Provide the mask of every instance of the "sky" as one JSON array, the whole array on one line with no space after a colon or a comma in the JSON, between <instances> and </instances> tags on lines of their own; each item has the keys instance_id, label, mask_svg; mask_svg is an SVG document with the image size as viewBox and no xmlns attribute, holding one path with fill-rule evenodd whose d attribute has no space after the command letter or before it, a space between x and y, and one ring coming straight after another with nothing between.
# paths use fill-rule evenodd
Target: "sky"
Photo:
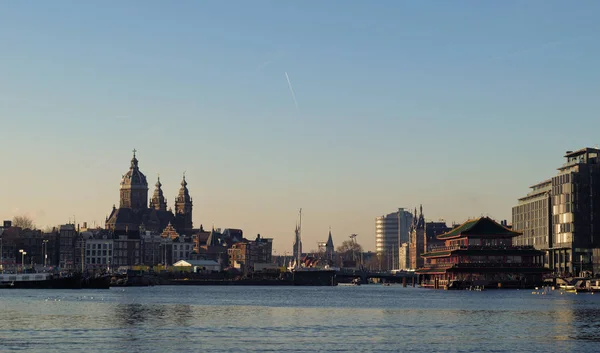
<instances>
[{"instance_id":1,"label":"sky","mask_svg":"<svg viewBox=\"0 0 600 353\"><path fill-rule=\"evenodd\" d=\"M101 225L114 204L118 205L120 177L127 172L134 147L141 171L147 175L151 193L158 173L170 207L173 203L184 171L194 203L194 226L244 229L245 237L272 237L277 254L291 253L298 208L303 208L303 249L317 249L317 242L326 240L330 226L336 246L353 234L368 251L375 248L375 217L422 204L426 219L456 222L483 215L511 220L511 208L530 186L555 174L566 151L600 144L600 72L599 1L527 1L233 1L0 1L0 219L27 214L40 227L76 220Z\"/></svg>"}]
</instances>

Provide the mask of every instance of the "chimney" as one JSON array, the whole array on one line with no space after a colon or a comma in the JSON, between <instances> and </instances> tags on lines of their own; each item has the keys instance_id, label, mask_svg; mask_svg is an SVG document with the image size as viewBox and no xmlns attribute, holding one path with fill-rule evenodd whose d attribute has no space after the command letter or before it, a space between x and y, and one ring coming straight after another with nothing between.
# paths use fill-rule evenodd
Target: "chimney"
<instances>
[{"instance_id":1,"label":"chimney","mask_svg":"<svg viewBox=\"0 0 600 353\"><path fill-rule=\"evenodd\" d=\"M6 220L2 223L5 224L2 226L6 229L7 228L11 228L12 226L12 221L10 220Z\"/></svg>"}]
</instances>

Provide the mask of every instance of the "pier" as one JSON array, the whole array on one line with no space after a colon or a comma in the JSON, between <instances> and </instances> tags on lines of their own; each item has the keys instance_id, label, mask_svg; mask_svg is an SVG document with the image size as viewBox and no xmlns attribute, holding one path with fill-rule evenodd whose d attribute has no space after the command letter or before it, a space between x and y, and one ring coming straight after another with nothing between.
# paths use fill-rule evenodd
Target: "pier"
<instances>
[{"instance_id":1,"label":"pier","mask_svg":"<svg viewBox=\"0 0 600 353\"><path fill-rule=\"evenodd\" d=\"M377 279L389 283L403 283L405 286L409 284L414 287L417 283L417 275L413 272L399 271L401 272L383 271L353 270L352 269L340 269L336 275L338 281L345 279L347 280L360 279L361 283L368 283L369 279Z\"/></svg>"}]
</instances>

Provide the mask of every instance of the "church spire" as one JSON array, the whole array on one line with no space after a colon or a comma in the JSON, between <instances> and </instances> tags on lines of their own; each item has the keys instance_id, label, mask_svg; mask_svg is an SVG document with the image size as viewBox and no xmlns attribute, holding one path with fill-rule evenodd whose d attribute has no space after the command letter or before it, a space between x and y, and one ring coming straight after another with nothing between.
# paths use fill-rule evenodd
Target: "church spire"
<instances>
[{"instance_id":1,"label":"church spire","mask_svg":"<svg viewBox=\"0 0 600 353\"><path fill-rule=\"evenodd\" d=\"M331 227L329 227L329 230L328 239L326 243L325 252L326 258L331 261L333 260L334 254L334 246L332 238Z\"/></svg>"},{"instance_id":2,"label":"church spire","mask_svg":"<svg viewBox=\"0 0 600 353\"><path fill-rule=\"evenodd\" d=\"M165 199L161 186L162 188L162 184L160 181L160 175L158 175L157 181L155 185L156 187L152 198L150 202L150 208L161 211L166 211L167 209L167 202L166 197Z\"/></svg>"},{"instance_id":3,"label":"church spire","mask_svg":"<svg viewBox=\"0 0 600 353\"><path fill-rule=\"evenodd\" d=\"M131 164L130 169L133 170L138 169L138 161L136 157L136 154L137 150L135 149L133 149L133 157L131 161Z\"/></svg>"},{"instance_id":4,"label":"church spire","mask_svg":"<svg viewBox=\"0 0 600 353\"><path fill-rule=\"evenodd\" d=\"M186 230L190 230L193 228L192 217L192 199L190 196L184 171L180 189L176 199L175 206L175 213L177 221L176 227L180 233Z\"/></svg>"}]
</instances>

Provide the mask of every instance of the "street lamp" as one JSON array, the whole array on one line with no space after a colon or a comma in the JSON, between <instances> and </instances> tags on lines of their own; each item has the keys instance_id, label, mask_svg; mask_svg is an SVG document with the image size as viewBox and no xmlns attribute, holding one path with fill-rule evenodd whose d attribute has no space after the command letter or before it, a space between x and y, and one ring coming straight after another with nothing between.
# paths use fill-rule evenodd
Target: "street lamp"
<instances>
[{"instance_id":1,"label":"street lamp","mask_svg":"<svg viewBox=\"0 0 600 353\"><path fill-rule=\"evenodd\" d=\"M47 245L48 241L46 238L44 241L43 239L44 255L44 268L48 267L47 266Z\"/></svg>"},{"instance_id":2,"label":"street lamp","mask_svg":"<svg viewBox=\"0 0 600 353\"><path fill-rule=\"evenodd\" d=\"M22 249L20 249L19 252L21 253L22 257L22 264L21 262L22 272L24 269L24 257L26 254L26 252Z\"/></svg>"}]
</instances>

